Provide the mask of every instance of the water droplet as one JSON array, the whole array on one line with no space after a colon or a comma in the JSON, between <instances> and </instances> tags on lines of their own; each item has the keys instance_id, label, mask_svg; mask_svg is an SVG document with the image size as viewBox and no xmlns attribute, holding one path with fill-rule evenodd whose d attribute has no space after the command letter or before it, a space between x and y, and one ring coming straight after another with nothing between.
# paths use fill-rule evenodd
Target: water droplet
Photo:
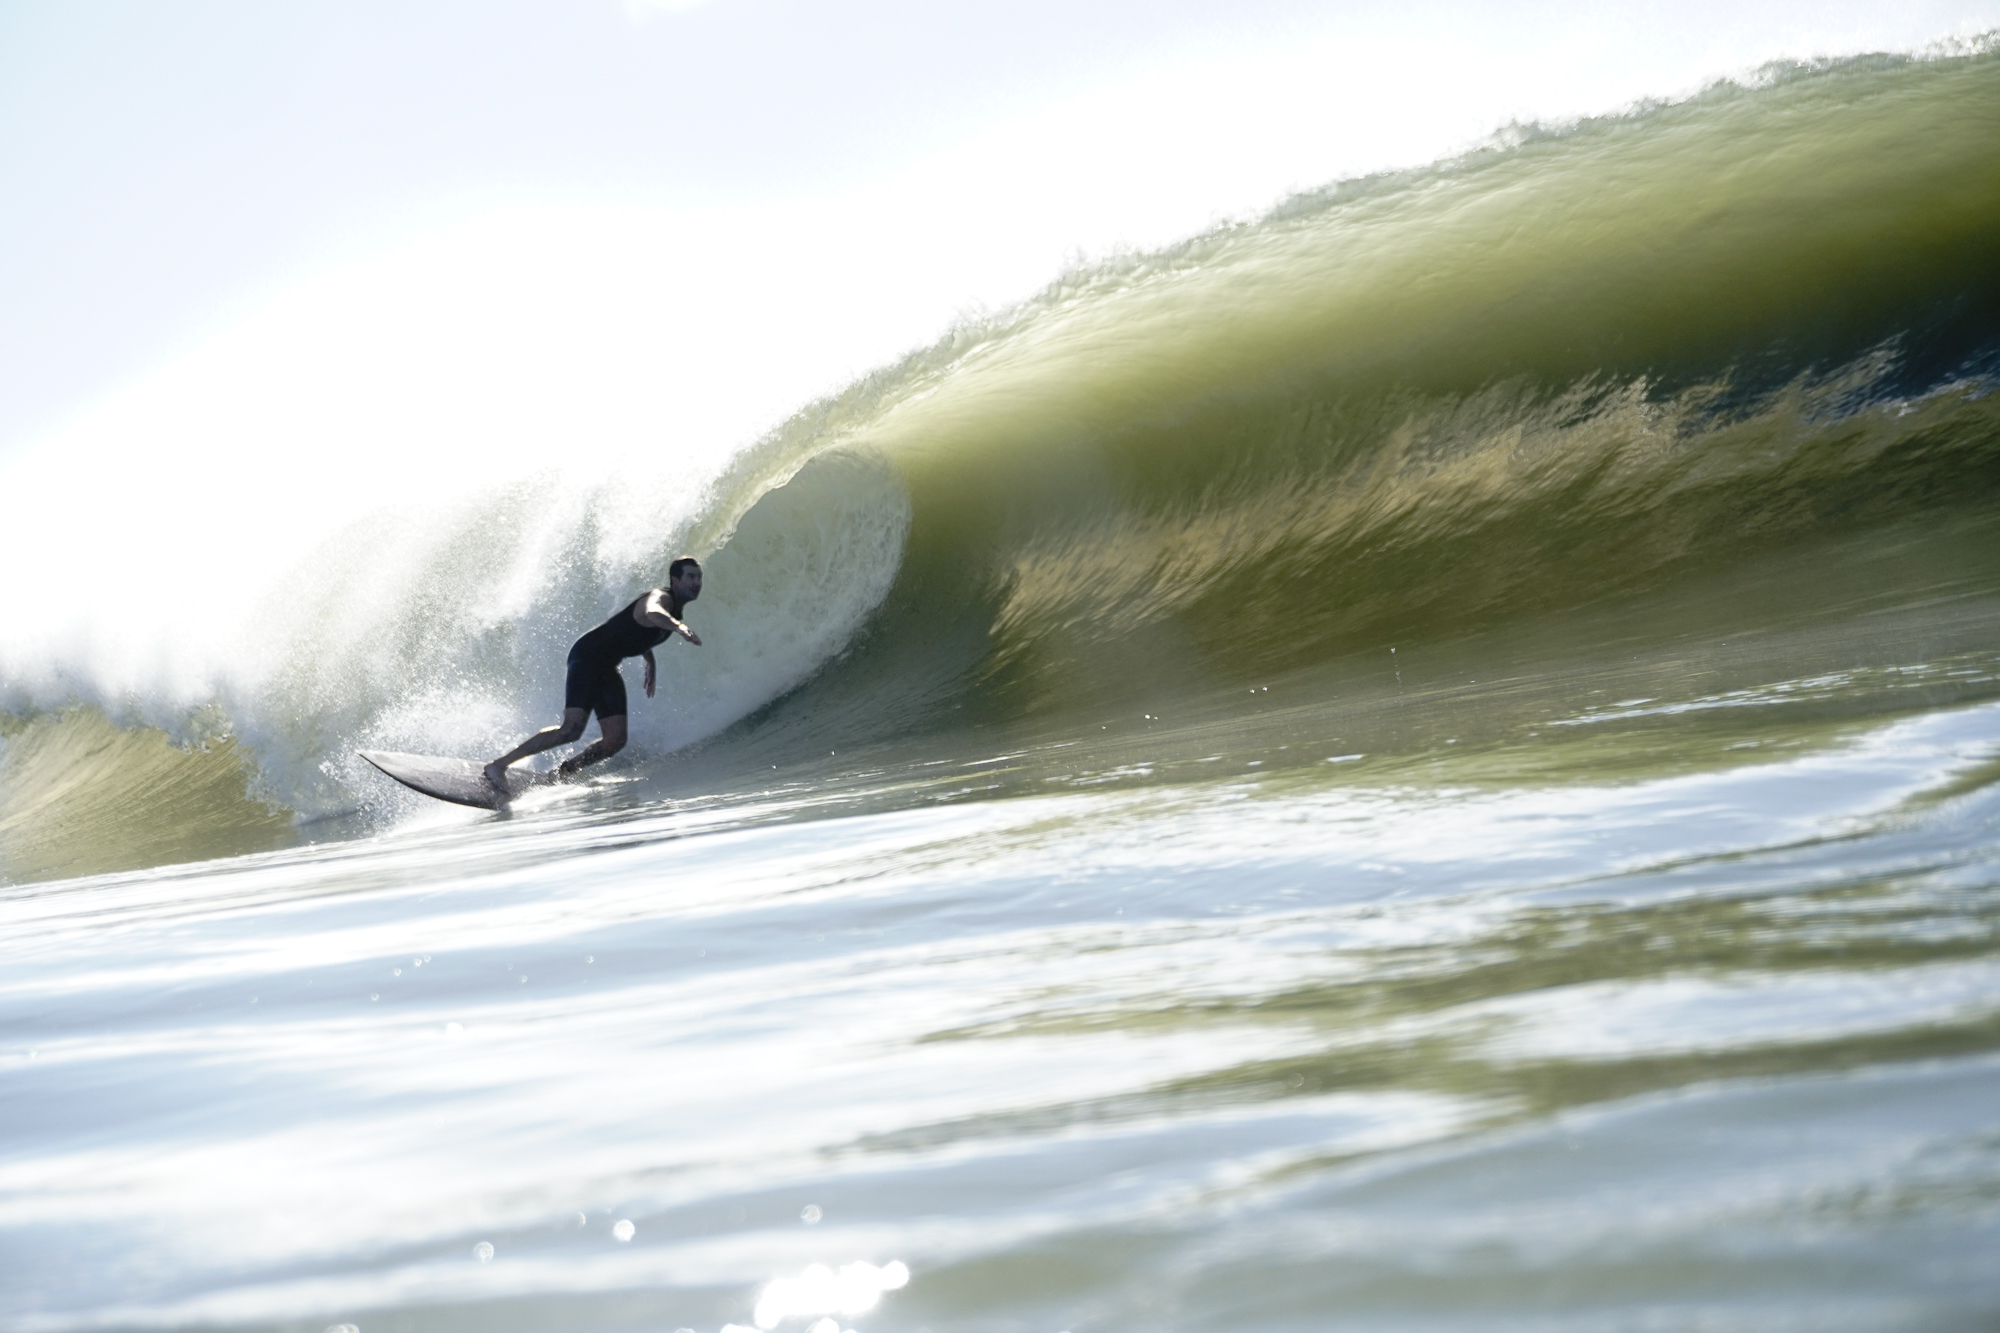
<instances>
[{"instance_id":1,"label":"water droplet","mask_svg":"<svg viewBox=\"0 0 2000 1333\"><path fill-rule=\"evenodd\" d=\"M576 1225L581 1228L587 1225L587 1216L582 1212L576 1213Z\"/></svg>"},{"instance_id":2,"label":"water droplet","mask_svg":"<svg viewBox=\"0 0 2000 1333\"><path fill-rule=\"evenodd\" d=\"M402 969L400 967L392 969L392 975L399 976L402 974Z\"/></svg>"},{"instance_id":3,"label":"water droplet","mask_svg":"<svg viewBox=\"0 0 2000 1333\"><path fill-rule=\"evenodd\" d=\"M585 959L586 964L594 964L594 955L587 955Z\"/></svg>"},{"instance_id":4,"label":"water droplet","mask_svg":"<svg viewBox=\"0 0 2000 1333\"><path fill-rule=\"evenodd\" d=\"M612 1231L613 1237L620 1242L629 1242L633 1237L636 1230L635 1225L630 1219L621 1219L614 1224Z\"/></svg>"},{"instance_id":5,"label":"water droplet","mask_svg":"<svg viewBox=\"0 0 2000 1333\"><path fill-rule=\"evenodd\" d=\"M328 1326L323 1333L359 1333L358 1327L350 1323L343 1323Z\"/></svg>"},{"instance_id":6,"label":"water droplet","mask_svg":"<svg viewBox=\"0 0 2000 1333\"><path fill-rule=\"evenodd\" d=\"M372 1002L379 1001L379 993L370 993L369 997Z\"/></svg>"},{"instance_id":7,"label":"water droplet","mask_svg":"<svg viewBox=\"0 0 2000 1333\"><path fill-rule=\"evenodd\" d=\"M802 1221L809 1225L816 1224L822 1219L823 1213L819 1206L812 1204L808 1204L801 1211L800 1216Z\"/></svg>"},{"instance_id":8,"label":"water droplet","mask_svg":"<svg viewBox=\"0 0 2000 1333\"><path fill-rule=\"evenodd\" d=\"M460 1023L454 1021L445 1024L444 1031L447 1036L455 1037L461 1035L464 1029Z\"/></svg>"},{"instance_id":9,"label":"water droplet","mask_svg":"<svg viewBox=\"0 0 2000 1333\"><path fill-rule=\"evenodd\" d=\"M491 1242L481 1241L474 1246L473 1252L479 1262L484 1263L490 1262L494 1256L495 1250Z\"/></svg>"}]
</instances>

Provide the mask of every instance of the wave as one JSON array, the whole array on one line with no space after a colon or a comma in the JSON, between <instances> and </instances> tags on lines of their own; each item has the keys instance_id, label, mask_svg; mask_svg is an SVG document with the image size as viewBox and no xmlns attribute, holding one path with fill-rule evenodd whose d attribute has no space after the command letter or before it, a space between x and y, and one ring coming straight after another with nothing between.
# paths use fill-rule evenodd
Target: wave
<instances>
[{"instance_id":1,"label":"wave","mask_svg":"<svg viewBox=\"0 0 2000 1333\"><path fill-rule=\"evenodd\" d=\"M1720 579L1746 562L1916 530L1956 533L1937 558L1983 590L1993 574L1984 517L2000 485L2000 241L2000 55L1988 43L1930 57L1874 56L1768 70L1687 99L1560 127L1516 127L1479 151L1423 169L1342 182L1166 249L1079 266L1018 307L976 320L805 410L689 488L670 474L531 478L446 503L363 509L293 560L240 549L206 577L240 586L227 615L153 631L134 654L36 606L0 638L0 705L17 720L0 772L0 813L20 808L27 728L157 728L203 771L248 773L228 802L229 850L276 833L242 811L277 806L304 820L354 809L371 780L345 759L358 745L484 753L554 716L566 643L690 550L708 563L701 651L669 650L663 703L632 715L638 752L817 745L831 727L881 736L933 730L952 714L1010 718L1099 706L1134 688L1201 691L1397 644L1438 642L1560 610ZM45 873L21 851L47 815L0 814L6 875ZM1893 603L1936 591L1929 576L1873 593ZM169 855L134 833L122 865Z\"/></svg>"}]
</instances>

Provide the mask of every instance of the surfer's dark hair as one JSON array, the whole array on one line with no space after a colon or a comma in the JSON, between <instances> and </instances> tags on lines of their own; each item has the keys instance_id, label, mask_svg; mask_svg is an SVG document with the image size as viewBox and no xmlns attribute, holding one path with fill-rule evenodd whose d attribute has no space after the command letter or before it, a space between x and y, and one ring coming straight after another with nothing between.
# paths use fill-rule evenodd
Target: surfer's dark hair
<instances>
[{"instance_id":1,"label":"surfer's dark hair","mask_svg":"<svg viewBox=\"0 0 2000 1333\"><path fill-rule=\"evenodd\" d=\"M698 561L691 557L682 556L672 561L669 567L669 579L671 580L679 577L687 567L700 568Z\"/></svg>"}]
</instances>

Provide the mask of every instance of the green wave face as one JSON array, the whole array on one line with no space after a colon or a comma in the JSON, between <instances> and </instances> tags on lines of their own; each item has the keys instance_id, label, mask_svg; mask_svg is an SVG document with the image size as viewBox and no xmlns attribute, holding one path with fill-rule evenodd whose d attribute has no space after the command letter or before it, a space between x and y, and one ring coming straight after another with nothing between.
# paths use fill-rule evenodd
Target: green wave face
<instances>
[{"instance_id":1,"label":"green wave face","mask_svg":"<svg viewBox=\"0 0 2000 1333\"><path fill-rule=\"evenodd\" d=\"M1730 576L1743 561L1860 539L1929 512L1984 513L2000 480L2000 407L1989 395L2000 320L2000 58L1980 53L1933 61L1875 58L1773 74L1770 79L1498 146L1427 170L1345 184L1173 249L1070 275L1027 306L915 357L892 386L870 383L812 418L819 437L886 450L907 476L915 513L902 579L881 623L892 657L954 636L976 646L976 672L1003 713L1092 701L1181 675L1196 689L1400 644L1438 641L1605 599ZM1908 595L1941 573L1960 586L1991 544L1976 535L1936 551Z\"/></svg>"},{"instance_id":2,"label":"green wave face","mask_svg":"<svg viewBox=\"0 0 2000 1333\"><path fill-rule=\"evenodd\" d=\"M297 838L289 812L249 795L254 774L242 752L226 736L201 744L179 745L158 729L117 727L100 710L78 709L64 714L12 722L0 732L7 744L0 754L0 880L17 882L88 875L258 852L291 845Z\"/></svg>"}]
</instances>

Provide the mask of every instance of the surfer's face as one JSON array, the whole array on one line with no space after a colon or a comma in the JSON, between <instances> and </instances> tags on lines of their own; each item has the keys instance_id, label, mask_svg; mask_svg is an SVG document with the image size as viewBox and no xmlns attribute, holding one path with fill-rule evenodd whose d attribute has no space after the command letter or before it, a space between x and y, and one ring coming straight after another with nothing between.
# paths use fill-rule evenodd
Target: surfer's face
<instances>
[{"instance_id":1,"label":"surfer's face","mask_svg":"<svg viewBox=\"0 0 2000 1333\"><path fill-rule=\"evenodd\" d=\"M683 602L690 602L698 598L702 585L702 573L699 567L690 565L677 576L670 580L671 591Z\"/></svg>"}]
</instances>

